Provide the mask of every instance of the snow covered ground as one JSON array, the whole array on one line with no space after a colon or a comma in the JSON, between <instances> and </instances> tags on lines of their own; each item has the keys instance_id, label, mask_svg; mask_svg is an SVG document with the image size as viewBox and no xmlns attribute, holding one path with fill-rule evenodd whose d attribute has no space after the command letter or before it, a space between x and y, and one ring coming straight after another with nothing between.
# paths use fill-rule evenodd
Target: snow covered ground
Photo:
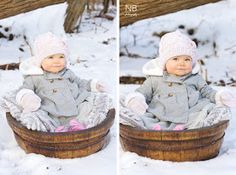
<instances>
[{"instance_id":1,"label":"snow covered ground","mask_svg":"<svg viewBox=\"0 0 236 175\"><path fill-rule=\"evenodd\" d=\"M204 5L196 8L175 13L155 18L152 18L140 21L126 27L121 28L120 37L121 51L120 66L120 76L144 76L142 72L142 66L151 59L158 57L158 52L160 37L163 33L179 29L190 36L193 39L198 42L199 54L203 64L202 66L203 70L207 70L207 77L215 89L221 89L226 87L214 86L219 85L221 80L232 85L236 78L236 27L236 1L232 0L227 0L216 3ZM174 175L197 175L201 174L208 175L220 175L225 174L230 175L234 175L236 171L236 109L232 109L233 117L227 130L219 155L215 158L207 161L191 162L178 163L174 162L155 160L139 156L137 154L123 151L120 146L120 175L147 175L151 174ZM139 86L135 85L120 85L120 93L126 93L134 91ZM236 96L236 88L232 86L227 86Z\"/></svg>"},{"instance_id":2,"label":"snow covered ground","mask_svg":"<svg viewBox=\"0 0 236 175\"><path fill-rule=\"evenodd\" d=\"M65 2L64 4L55 5L36 10L31 12L0 20L0 30L1 34L0 41L0 64L12 63L16 63L31 56L31 47L33 39L39 34L50 31L59 36L62 36L68 44L70 53L70 63L69 68L73 70L77 75L85 79L95 78L102 81L108 86L108 90L111 94L114 100L114 107L116 104L116 64L117 49L116 40L116 21L113 22L103 18L93 18L94 14L84 13L78 33L70 34L65 34L63 27L64 15L67 6ZM7 123L4 111L0 109L0 175L44 175L48 174L53 175L65 175L74 174L89 175L93 174L104 175L116 174L116 156L117 136L116 132L117 128L114 124L111 130L111 141L105 149L93 155L83 158L69 159L63 160L52 158L48 158L41 155L31 154L25 154L21 148L17 145L12 132ZM0 98L8 91L15 89L21 85L23 78L18 70L12 70L6 71L0 70ZM116 12L115 6L110 9L111 15L115 16Z\"/></svg>"}]
</instances>

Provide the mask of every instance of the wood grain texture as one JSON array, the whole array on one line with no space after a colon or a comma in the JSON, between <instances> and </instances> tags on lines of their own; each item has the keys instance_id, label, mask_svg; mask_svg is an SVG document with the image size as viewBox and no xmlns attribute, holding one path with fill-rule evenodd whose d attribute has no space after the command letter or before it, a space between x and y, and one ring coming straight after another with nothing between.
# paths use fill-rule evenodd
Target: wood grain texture
<instances>
[{"instance_id":1,"label":"wood grain texture","mask_svg":"<svg viewBox=\"0 0 236 175\"><path fill-rule=\"evenodd\" d=\"M210 159L218 155L224 136L224 132L228 125L228 121L223 121L219 123L209 127L202 128L183 131L164 131L144 130L127 126L120 124L120 138L121 144L124 150L137 153L138 154L145 157L149 157L153 159L165 160L172 161L182 162L183 161L197 161Z\"/></svg>"},{"instance_id":2,"label":"wood grain texture","mask_svg":"<svg viewBox=\"0 0 236 175\"><path fill-rule=\"evenodd\" d=\"M101 123L95 127L80 131L59 133L55 133L35 131L29 130L24 126L17 121L8 113L6 115L8 123L12 129L14 133L17 142L20 147L27 153L33 153L42 154L48 157L65 158L71 158L82 157L87 156L96 152L102 149L109 143L110 137L109 131L114 121L115 113L115 109L111 109L108 113L106 119Z\"/></svg>"},{"instance_id":3,"label":"wood grain texture","mask_svg":"<svg viewBox=\"0 0 236 175\"><path fill-rule=\"evenodd\" d=\"M66 0L29 0L1 0L0 3L0 19L5 18L16 15L21 13L25 13L30 11L33 10L51 5L62 3L66 1Z\"/></svg>"},{"instance_id":4,"label":"wood grain texture","mask_svg":"<svg viewBox=\"0 0 236 175\"><path fill-rule=\"evenodd\" d=\"M181 10L188 9L199 6L204 4L216 2L221 0L120 0L120 26L125 26L133 23L139 20L155 17L166 14L176 12Z\"/></svg>"},{"instance_id":5,"label":"wood grain texture","mask_svg":"<svg viewBox=\"0 0 236 175\"><path fill-rule=\"evenodd\" d=\"M80 17L81 17L87 3L87 0L68 0L68 6L66 12L66 17L64 23L64 28L66 33L73 33L74 29L79 18Z\"/></svg>"}]
</instances>

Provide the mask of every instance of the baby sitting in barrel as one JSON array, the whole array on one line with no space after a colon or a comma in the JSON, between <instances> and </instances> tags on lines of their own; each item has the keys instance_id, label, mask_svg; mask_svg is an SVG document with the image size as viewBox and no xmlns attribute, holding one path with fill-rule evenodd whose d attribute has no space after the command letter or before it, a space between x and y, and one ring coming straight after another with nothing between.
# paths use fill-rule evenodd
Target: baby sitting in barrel
<instances>
[{"instance_id":1,"label":"baby sitting in barrel","mask_svg":"<svg viewBox=\"0 0 236 175\"><path fill-rule=\"evenodd\" d=\"M111 98L106 93L94 93L97 92L105 92L105 86L101 83L95 80L87 80L81 79L74 74L71 70L67 68L68 54L68 50L66 45L62 39L57 37L51 33L46 33L37 37L34 43L34 56L26 60L20 64L20 71L24 77L23 85L20 87L15 96L16 104L20 109L12 107L10 112L12 113L14 117L29 129L42 131L59 132L74 131L81 130L95 126L105 119L106 115L112 104Z\"/></svg>"},{"instance_id":2,"label":"baby sitting in barrel","mask_svg":"<svg viewBox=\"0 0 236 175\"><path fill-rule=\"evenodd\" d=\"M229 107L236 107L236 99L229 90L222 90L218 92L210 87L197 71L199 71L199 67L197 63L198 58L196 52L196 45L190 38L178 31L174 32L168 33L161 38L159 48L159 58L150 61L143 66L143 71L147 78L143 84L133 93L128 94L125 98L124 102L124 106L130 109L141 119L140 126L147 129L158 130L179 130L199 128L212 125L222 120L229 120L231 113Z\"/></svg>"}]
</instances>

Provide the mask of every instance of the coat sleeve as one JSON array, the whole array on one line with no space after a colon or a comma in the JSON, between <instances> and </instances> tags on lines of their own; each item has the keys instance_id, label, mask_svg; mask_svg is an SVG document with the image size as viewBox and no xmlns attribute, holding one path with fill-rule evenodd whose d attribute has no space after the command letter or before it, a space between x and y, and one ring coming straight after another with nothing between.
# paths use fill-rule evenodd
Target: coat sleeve
<instances>
[{"instance_id":1,"label":"coat sleeve","mask_svg":"<svg viewBox=\"0 0 236 175\"><path fill-rule=\"evenodd\" d=\"M33 79L33 77L31 76L25 76L24 78L23 85L20 87L19 88L17 91L16 98L15 96L16 102L17 104L21 106L22 106L21 99L24 95L28 93L35 92L35 85Z\"/></svg>"},{"instance_id":2,"label":"coat sleeve","mask_svg":"<svg viewBox=\"0 0 236 175\"><path fill-rule=\"evenodd\" d=\"M147 77L147 78L141 86L137 89L136 88L136 92L138 92L144 95L145 99L146 99L146 103L149 104L151 102L153 95L153 84L152 79L151 77Z\"/></svg>"},{"instance_id":3,"label":"coat sleeve","mask_svg":"<svg viewBox=\"0 0 236 175\"><path fill-rule=\"evenodd\" d=\"M215 100L216 90L215 90L209 86L203 78L199 75L198 76L198 87L197 87L200 92L200 93L202 97L210 99L211 102L215 103Z\"/></svg>"},{"instance_id":4,"label":"coat sleeve","mask_svg":"<svg viewBox=\"0 0 236 175\"><path fill-rule=\"evenodd\" d=\"M35 91L35 84L33 80L33 77L31 76L27 76L25 77L24 78L23 84L19 89L19 90L24 89L29 89L33 91Z\"/></svg>"},{"instance_id":5,"label":"coat sleeve","mask_svg":"<svg viewBox=\"0 0 236 175\"><path fill-rule=\"evenodd\" d=\"M77 76L71 71L70 72L70 79L71 81L76 83L78 85L79 89L84 90L91 91L91 80L89 80L81 79Z\"/></svg>"}]
</instances>

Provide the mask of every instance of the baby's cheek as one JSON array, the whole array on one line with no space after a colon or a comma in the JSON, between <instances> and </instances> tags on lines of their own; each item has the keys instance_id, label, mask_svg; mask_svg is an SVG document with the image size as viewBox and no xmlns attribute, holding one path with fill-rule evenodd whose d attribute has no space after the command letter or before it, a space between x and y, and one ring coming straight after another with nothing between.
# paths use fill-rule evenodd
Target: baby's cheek
<instances>
[{"instance_id":1,"label":"baby's cheek","mask_svg":"<svg viewBox=\"0 0 236 175\"><path fill-rule=\"evenodd\" d=\"M190 73L192 70L192 65L191 66L190 64L188 69Z\"/></svg>"},{"instance_id":2,"label":"baby's cheek","mask_svg":"<svg viewBox=\"0 0 236 175\"><path fill-rule=\"evenodd\" d=\"M66 61L64 60L62 64L63 67L67 66L66 65Z\"/></svg>"}]
</instances>

